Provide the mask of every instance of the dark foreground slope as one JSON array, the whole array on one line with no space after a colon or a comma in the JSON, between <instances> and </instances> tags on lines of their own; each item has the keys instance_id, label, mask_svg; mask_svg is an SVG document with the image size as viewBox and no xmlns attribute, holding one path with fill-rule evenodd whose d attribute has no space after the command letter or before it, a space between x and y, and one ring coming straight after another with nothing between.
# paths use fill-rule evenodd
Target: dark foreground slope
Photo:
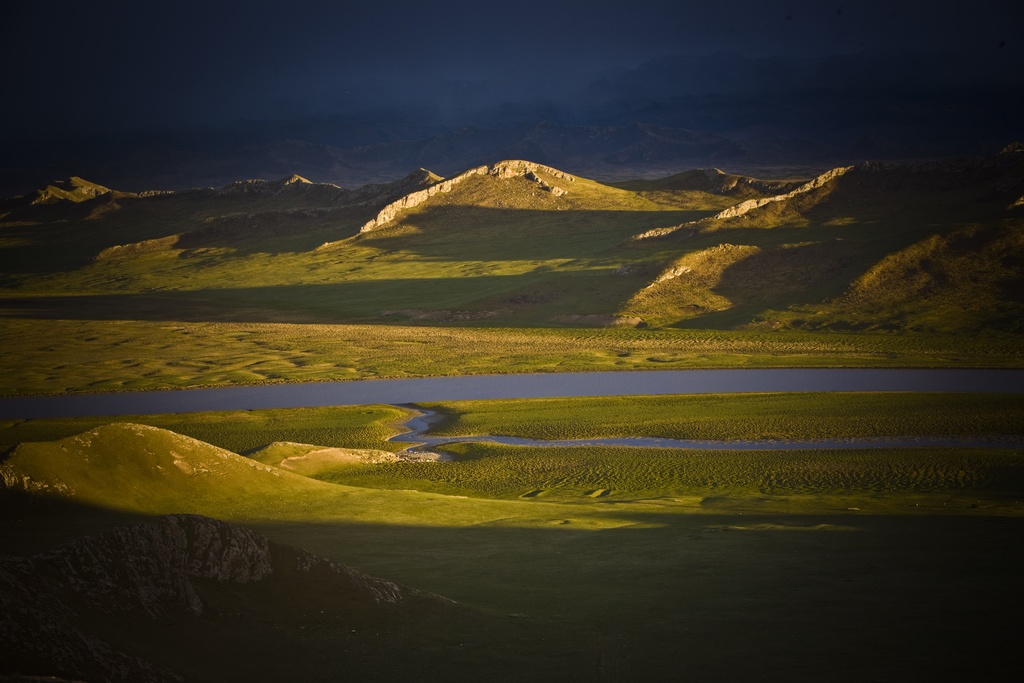
<instances>
[{"instance_id":1,"label":"dark foreground slope","mask_svg":"<svg viewBox=\"0 0 1024 683\"><path fill-rule=\"evenodd\" d=\"M537 634L515 620L481 615L435 595L418 592L274 542L244 528L195 515L172 515L105 531L31 557L0 557L0 674L50 676L89 681L415 680L425 675L458 680L477 676L505 680L527 675L526 648Z\"/></svg>"}]
</instances>

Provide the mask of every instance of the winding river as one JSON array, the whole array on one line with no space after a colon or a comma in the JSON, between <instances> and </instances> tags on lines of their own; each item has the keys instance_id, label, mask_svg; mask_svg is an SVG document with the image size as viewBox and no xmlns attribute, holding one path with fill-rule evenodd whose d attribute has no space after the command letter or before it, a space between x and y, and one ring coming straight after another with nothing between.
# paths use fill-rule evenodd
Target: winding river
<instances>
[{"instance_id":1,"label":"winding river","mask_svg":"<svg viewBox=\"0 0 1024 683\"><path fill-rule=\"evenodd\" d=\"M414 406L402 406L418 412L403 425L410 430L391 437L389 441L408 444L403 453L420 453L449 443L482 442L528 447L613 446L699 450L778 450L853 449L927 447L1014 448L1024 447L1024 436L978 437L891 436L883 437L849 437L829 439L798 440L687 440L658 437L621 437L548 440L498 435L436 436L428 434L432 426L443 418L437 413ZM447 459L442 453L439 459Z\"/></svg>"}]
</instances>

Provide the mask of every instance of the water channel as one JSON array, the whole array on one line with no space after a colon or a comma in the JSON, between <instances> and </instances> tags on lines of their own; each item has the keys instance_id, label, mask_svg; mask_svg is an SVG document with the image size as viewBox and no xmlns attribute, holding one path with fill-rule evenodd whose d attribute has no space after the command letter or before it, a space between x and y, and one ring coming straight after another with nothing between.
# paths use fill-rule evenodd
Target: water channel
<instances>
[{"instance_id":1,"label":"water channel","mask_svg":"<svg viewBox=\"0 0 1024 683\"><path fill-rule=\"evenodd\" d=\"M416 414L403 424L409 431L391 437L389 441L410 445L402 452L409 455L420 454L449 443L483 442L526 447L614 446L698 450L802 450L825 449L873 449L919 447L1020 448L1024 447L1024 436L974 437L923 436L849 437L830 439L799 440L687 440L656 437L620 437L549 440L497 435L436 436L428 434L431 427L444 419L440 414L419 407L407 405L403 407L415 410ZM434 454L441 459L446 459L443 454Z\"/></svg>"},{"instance_id":2,"label":"water channel","mask_svg":"<svg viewBox=\"0 0 1024 683\"><path fill-rule=\"evenodd\" d=\"M293 383L154 391L15 397L0 397L0 419L67 418L348 405L397 404L469 400L671 394L791 392L919 392L1024 393L1024 370L970 369L727 369L719 370L698 370L523 374L360 380L337 382Z\"/></svg>"}]
</instances>

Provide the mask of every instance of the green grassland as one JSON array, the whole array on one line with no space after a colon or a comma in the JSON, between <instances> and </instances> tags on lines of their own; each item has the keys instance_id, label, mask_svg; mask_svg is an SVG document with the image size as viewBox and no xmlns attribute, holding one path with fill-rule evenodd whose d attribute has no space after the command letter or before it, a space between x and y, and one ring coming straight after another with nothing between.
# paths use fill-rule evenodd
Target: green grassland
<instances>
[{"instance_id":1,"label":"green grassland","mask_svg":"<svg viewBox=\"0 0 1024 683\"><path fill-rule=\"evenodd\" d=\"M317 479L369 489L414 490L489 498L555 498L580 502L672 497L691 503L705 499L731 499L737 504L772 500L787 507L819 509L823 500L849 499L854 507L866 496L883 509L902 510L908 496L952 496L958 500L987 501L1020 494L1022 463L1018 449L923 448L858 451L833 450L752 452L667 450L625 447L513 447L482 443L455 443L443 447L454 459L446 462L368 461L305 463ZM478 401L423 405L447 417L431 431L439 435L499 434L548 439L639 436L736 441L761 439L790 440L931 436L1003 438L1019 437L1024 398L1012 395L809 393ZM401 432L410 411L390 406L350 406L127 417L124 421L185 435L241 455L253 452L256 463L277 465L286 457L306 454L311 446L397 452L404 444L386 440ZM44 446L25 443L69 439L90 429L104 429L110 419L76 418L0 422L0 447L19 453ZM134 458L128 445L119 452L119 457ZM139 503L120 505L108 498L106 505L131 508ZM128 440L141 438L132 431L120 436ZM88 501L98 505L105 499L99 494ZM220 508L204 512L225 514Z\"/></svg>"},{"instance_id":2,"label":"green grassland","mask_svg":"<svg viewBox=\"0 0 1024 683\"><path fill-rule=\"evenodd\" d=\"M1017 575L1024 454L1009 450L921 449L855 452L678 453L649 449L514 449L489 445L455 446L458 460L390 473L384 463L373 488L317 482L154 427L112 424L57 441L21 444L0 466L7 484L80 504L73 514L36 503L12 507L9 490L0 494L6 513L0 520L4 552L31 552L117 522L124 513L197 512L243 523L272 537L376 575L452 598L495 618L472 641L478 655L459 649L458 624L435 624L430 638L392 646L398 659L406 648L437 642L427 655L457 679L513 680L521 670L495 670L488 650L543 663L545 675L565 679L668 679L687 669L712 680L781 679L859 681L883 671L903 678L957 676L1005 677L1014 670L1014 637L1005 627L1023 597ZM308 637L338 657L377 651L373 633L346 635L343 655L337 630L317 614L315 594L293 599L280 585L262 598L283 612L245 621L212 615L198 624L178 623L164 637L155 623L137 626L155 642L188 643L187 633L213 633L223 627L251 642L305 642L303 628L317 626ZM219 680L242 680L257 674L263 653L243 647L253 660L235 669L203 663L203 655L178 650L175 659L217 671ZM274 671L309 648L272 650ZM535 490L545 483L579 492L571 498ZM295 671L329 670L328 657L321 664L297 663ZM231 608L247 611L238 591ZM297 603L314 618L284 608ZM414 490L384 490L401 483ZM543 638L525 638L524 627Z\"/></svg>"},{"instance_id":3,"label":"green grassland","mask_svg":"<svg viewBox=\"0 0 1024 683\"><path fill-rule=\"evenodd\" d=\"M223 411L198 413L122 416L117 420L155 427L191 437L239 454L250 452L276 442L306 443L329 447L390 450L396 450L400 447L385 441L401 430L394 425L408 418L408 411L391 406L345 406L280 410ZM83 417L63 419L11 420L0 421L0 453L25 442L48 441L66 438L111 422L110 418Z\"/></svg>"},{"instance_id":4,"label":"green grassland","mask_svg":"<svg viewBox=\"0 0 1024 683\"><path fill-rule=\"evenodd\" d=\"M921 449L780 451L693 451L601 446L575 447L519 447L482 443L460 443L442 447L455 461L425 464L400 462L348 467L319 476L328 481L377 488L414 489L469 496L615 500L669 496L695 499L781 500L798 505L802 494L810 494L805 503L820 506L822 498L848 499L851 506L873 504L904 506L910 496L948 495L962 502L974 496L1020 496L1023 470L1020 450ZM927 394L848 394L835 393L625 397L458 402L422 405L447 417L430 433L448 436L487 434L546 439L578 439L621 436L643 436L722 441L834 439L891 436L950 436L1019 437L1024 400L1017 396Z\"/></svg>"},{"instance_id":5,"label":"green grassland","mask_svg":"<svg viewBox=\"0 0 1024 683\"><path fill-rule=\"evenodd\" d=\"M330 325L228 322L83 321L7 318L0 327L0 393L7 395L154 389L241 384L476 374L737 367L1020 367L1024 360L1024 348L1015 335L994 333L982 336L889 335L872 333L685 330L585 329L415 326L407 325Z\"/></svg>"},{"instance_id":6,"label":"green grassland","mask_svg":"<svg viewBox=\"0 0 1024 683\"><path fill-rule=\"evenodd\" d=\"M454 444L443 449L456 457L454 462L424 463L394 462L371 466L357 465L319 475L321 480L371 488L411 489L470 497L537 499L567 501L656 499L668 505L736 508L749 511L768 510L790 514L852 508L873 513L898 513L911 506L967 508L973 505L988 510L1016 511L1024 494L1024 450L917 449L762 451L691 451L621 447L519 447L490 444Z\"/></svg>"},{"instance_id":7,"label":"green grassland","mask_svg":"<svg viewBox=\"0 0 1024 683\"><path fill-rule=\"evenodd\" d=\"M575 399L544 399L449 402L437 404L425 403L421 406L443 414L445 421L432 427L431 433L439 436L502 435L554 440L628 436L643 436L699 440L803 440L890 436L1012 436L1021 434L1024 397L1013 395L963 394L845 393L809 393L636 396Z\"/></svg>"}]
</instances>

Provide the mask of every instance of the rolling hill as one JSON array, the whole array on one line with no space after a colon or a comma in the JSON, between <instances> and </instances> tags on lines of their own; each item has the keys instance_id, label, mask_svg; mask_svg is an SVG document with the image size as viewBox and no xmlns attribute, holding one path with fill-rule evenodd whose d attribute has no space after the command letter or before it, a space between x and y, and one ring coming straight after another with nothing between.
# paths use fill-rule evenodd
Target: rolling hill
<instances>
[{"instance_id":1,"label":"rolling hill","mask_svg":"<svg viewBox=\"0 0 1024 683\"><path fill-rule=\"evenodd\" d=\"M765 181L712 170L687 172L659 180L605 185L524 160L476 167L446 180L423 169L393 183L349 190L292 176L278 181L244 181L216 190L136 194L105 192L69 201L51 193L44 204L9 200L2 218L4 274L0 302L9 316L315 322L414 322L532 326L622 325L659 327L888 330L963 334L982 330L1017 331L1021 310L1021 227L1024 216L1024 154L1012 146L995 157L906 165L870 163L838 168L806 181Z\"/></svg>"}]
</instances>

